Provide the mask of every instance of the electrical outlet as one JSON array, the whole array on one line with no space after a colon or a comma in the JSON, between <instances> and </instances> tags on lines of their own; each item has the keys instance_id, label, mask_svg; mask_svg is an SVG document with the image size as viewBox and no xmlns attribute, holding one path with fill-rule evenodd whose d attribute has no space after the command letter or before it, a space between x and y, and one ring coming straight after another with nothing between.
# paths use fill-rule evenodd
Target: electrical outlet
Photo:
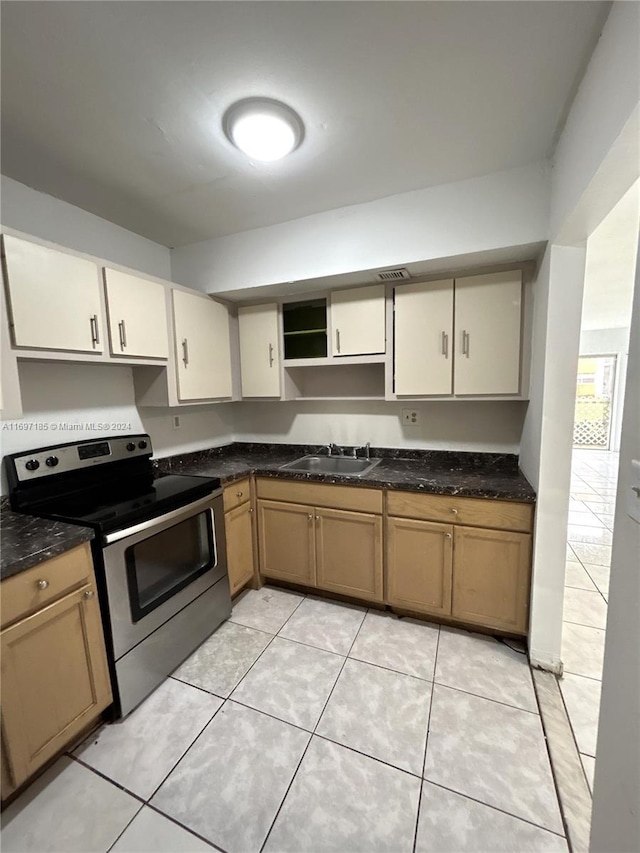
<instances>
[{"instance_id":1,"label":"electrical outlet","mask_svg":"<svg viewBox=\"0 0 640 853\"><path fill-rule=\"evenodd\" d=\"M181 428L181 420L179 415L173 415L172 417L172 421L173 429L176 430Z\"/></svg>"},{"instance_id":2,"label":"electrical outlet","mask_svg":"<svg viewBox=\"0 0 640 853\"><path fill-rule=\"evenodd\" d=\"M414 409L402 408L402 424L408 426L418 426L420 423L420 419L419 412Z\"/></svg>"}]
</instances>

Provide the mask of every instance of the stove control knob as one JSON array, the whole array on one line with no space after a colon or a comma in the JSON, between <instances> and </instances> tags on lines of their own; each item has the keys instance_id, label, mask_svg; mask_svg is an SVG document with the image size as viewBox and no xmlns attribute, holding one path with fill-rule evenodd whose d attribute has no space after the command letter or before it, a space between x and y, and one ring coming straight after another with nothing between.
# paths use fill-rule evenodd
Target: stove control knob
<instances>
[{"instance_id":1,"label":"stove control knob","mask_svg":"<svg viewBox=\"0 0 640 853\"><path fill-rule=\"evenodd\" d=\"M28 460L25 464L25 468L29 471L33 471L37 470L40 466L40 465L39 461L35 459L30 459L32 460Z\"/></svg>"},{"instance_id":2,"label":"stove control knob","mask_svg":"<svg viewBox=\"0 0 640 853\"><path fill-rule=\"evenodd\" d=\"M136 448L136 444L133 442L128 442L126 446L127 451L134 451Z\"/></svg>"},{"instance_id":3,"label":"stove control knob","mask_svg":"<svg viewBox=\"0 0 640 853\"><path fill-rule=\"evenodd\" d=\"M138 448L142 450L146 449L148 445L148 444L146 440L142 440L138 442Z\"/></svg>"},{"instance_id":4,"label":"stove control knob","mask_svg":"<svg viewBox=\"0 0 640 853\"><path fill-rule=\"evenodd\" d=\"M55 467L59 464L59 460L57 456L53 455L52 455L45 460L46 465L51 468Z\"/></svg>"}]
</instances>

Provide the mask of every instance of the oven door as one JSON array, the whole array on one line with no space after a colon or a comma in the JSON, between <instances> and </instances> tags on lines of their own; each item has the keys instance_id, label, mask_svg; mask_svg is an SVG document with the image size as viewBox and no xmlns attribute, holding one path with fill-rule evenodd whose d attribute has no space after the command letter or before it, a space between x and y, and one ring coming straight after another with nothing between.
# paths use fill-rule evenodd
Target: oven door
<instances>
[{"instance_id":1,"label":"oven door","mask_svg":"<svg viewBox=\"0 0 640 853\"><path fill-rule=\"evenodd\" d=\"M218 491L189 505L105 536L103 554L114 655L118 659L227 574L222 493Z\"/></svg>"}]
</instances>

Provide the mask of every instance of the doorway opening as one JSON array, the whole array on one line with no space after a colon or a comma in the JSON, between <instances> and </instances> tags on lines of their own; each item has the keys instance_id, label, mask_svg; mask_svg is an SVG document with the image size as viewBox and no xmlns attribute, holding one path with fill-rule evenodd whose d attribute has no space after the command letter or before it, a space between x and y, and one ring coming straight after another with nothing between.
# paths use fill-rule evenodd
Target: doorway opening
<instances>
[{"instance_id":1,"label":"doorway opening","mask_svg":"<svg viewBox=\"0 0 640 853\"><path fill-rule=\"evenodd\" d=\"M615 353L610 355L580 355L578 366L573 443L574 449L612 450L611 429L613 416L615 387L618 357Z\"/></svg>"}]
</instances>

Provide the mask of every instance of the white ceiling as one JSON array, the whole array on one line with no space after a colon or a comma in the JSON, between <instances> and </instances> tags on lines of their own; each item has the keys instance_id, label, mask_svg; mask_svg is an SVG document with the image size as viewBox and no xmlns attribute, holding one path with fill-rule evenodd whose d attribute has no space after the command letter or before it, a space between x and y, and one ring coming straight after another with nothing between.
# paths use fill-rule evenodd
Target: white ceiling
<instances>
[{"instance_id":1,"label":"white ceiling","mask_svg":"<svg viewBox=\"0 0 640 853\"><path fill-rule=\"evenodd\" d=\"M608 2L135 2L3 2L2 7L2 172L17 180L60 198L170 247L275 223L334 208L527 164L549 155L607 13ZM234 101L255 94L284 100L299 112L307 127L303 146L279 164L253 165L224 139L220 125L222 113Z\"/></svg>"},{"instance_id":2,"label":"white ceiling","mask_svg":"<svg viewBox=\"0 0 640 853\"><path fill-rule=\"evenodd\" d=\"M582 330L625 328L630 326L635 276L636 258L640 229L640 180L633 185L588 239L582 317Z\"/></svg>"}]
</instances>

